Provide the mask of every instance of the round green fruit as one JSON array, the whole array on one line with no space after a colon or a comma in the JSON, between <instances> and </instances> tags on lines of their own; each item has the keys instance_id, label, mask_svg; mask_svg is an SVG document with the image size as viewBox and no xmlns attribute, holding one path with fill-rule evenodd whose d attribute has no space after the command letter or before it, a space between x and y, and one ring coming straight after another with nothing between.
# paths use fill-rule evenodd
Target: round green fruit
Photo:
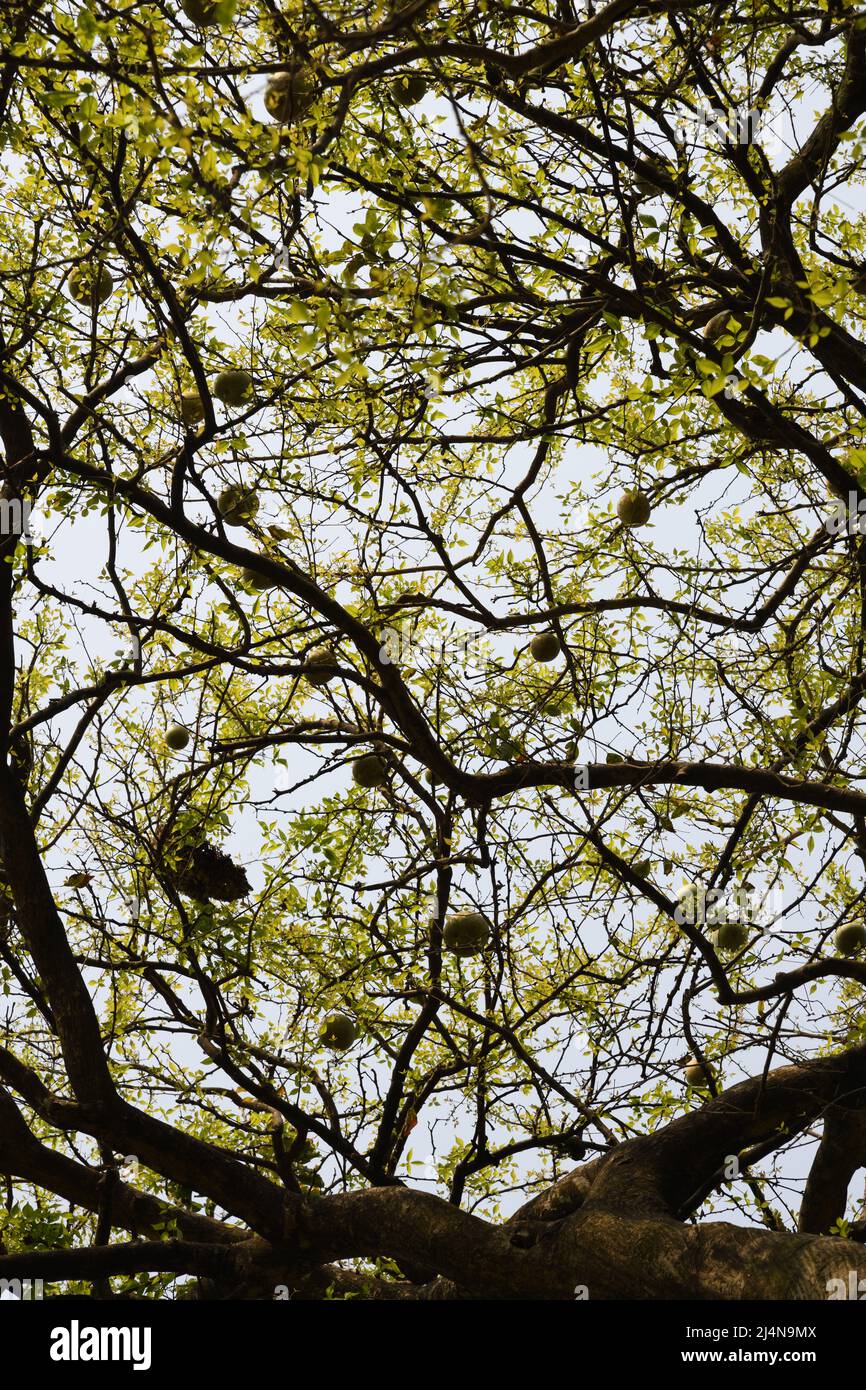
<instances>
[{"instance_id":1,"label":"round green fruit","mask_svg":"<svg viewBox=\"0 0 866 1390\"><path fill-rule=\"evenodd\" d=\"M533 658L538 662L545 663L553 661L559 654L561 650L561 646L558 636L552 632L546 632L535 635L530 644L530 651Z\"/></svg>"},{"instance_id":2,"label":"round green fruit","mask_svg":"<svg viewBox=\"0 0 866 1390\"><path fill-rule=\"evenodd\" d=\"M687 1085L692 1088L699 1089L708 1088L713 1078L712 1070L708 1065L700 1062L692 1056L687 1059L684 1069L684 1077Z\"/></svg>"},{"instance_id":3,"label":"round green fruit","mask_svg":"<svg viewBox=\"0 0 866 1390\"><path fill-rule=\"evenodd\" d=\"M250 568L244 568L242 572L242 581L251 588L259 592L263 592L278 587L278 582L270 578L257 570Z\"/></svg>"},{"instance_id":4,"label":"round green fruit","mask_svg":"<svg viewBox=\"0 0 866 1390\"><path fill-rule=\"evenodd\" d=\"M718 949L729 953L733 953L742 949L748 940L749 934L749 926L744 923L733 921L720 923L712 934L715 943Z\"/></svg>"},{"instance_id":5,"label":"round green fruit","mask_svg":"<svg viewBox=\"0 0 866 1390\"><path fill-rule=\"evenodd\" d=\"M426 79L421 74L410 74L397 80L392 90L392 94L396 103L400 106L406 107L413 106L422 100L427 93L428 87Z\"/></svg>"},{"instance_id":6,"label":"round green fruit","mask_svg":"<svg viewBox=\"0 0 866 1390\"><path fill-rule=\"evenodd\" d=\"M839 953L846 956L851 956L863 949L866 944L866 927L859 923L851 923L840 926L835 932L835 944Z\"/></svg>"},{"instance_id":7,"label":"round green fruit","mask_svg":"<svg viewBox=\"0 0 866 1390\"><path fill-rule=\"evenodd\" d=\"M109 270L102 264L77 266L70 274L67 282L70 295L76 302L87 307L92 307L104 303L111 295L114 285L114 280Z\"/></svg>"},{"instance_id":8,"label":"round green fruit","mask_svg":"<svg viewBox=\"0 0 866 1390\"><path fill-rule=\"evenodd\" d=\"M324 1045L336 1051L344 1051L351 1047L359 1035L356 1025L348 1015L341 1013L333 1013L325 1019L320 1034L320 1039Z\"/></svg>"},{"instance_id":9,"label":"round green fruit","mask_svg":"<svg viewBox=\"0 0 866 1390\"><path fill-rule=\"evenodd\" d=\"M306 659L303 668L304 679L310 684L316 687L323 687L336 677L338 670L338 663L336 655L332 648L325 646L311 650Z\"/></svg>"},{"instance_id":10,"label":"round green fruit","mask_svg":"<svg viewBox=\"0 0 866 1390\"><path fill-rule=\"evenodd\" d=\"M252 395L252 378L249 372L239 369L232 369L218 373L211 389L215 398L228 405L238 406L249 400Z\"/></svg>"},{"instance_id":11,"label":"round green fruit","mask_svg":"<svg viewBox=\"0 0 866 1390\"><path fill-rule=\"evenodd\" d=\"M184 424L190 426L204 419L204 405L197 391L183 392L181 398L181 417Z\"/></svg>"},{"instance_id":12,"label":"round green fruit","mask_svg":"<svg viewBox=\"0 0 866 1390\"><path fill-rule=\"evenodd\" d=\"M290 71L276 74L268 83L264 99L265 107L272 119L284 124L292 124L301 121L315 99L317 92L317 86L314 74L309 68L298 67Z\"/></svg>"},{"instance_id":13,"label":"round green fruit","mask_svg":"<svg viewBox=\"0 0 866 1390\"><path fill-rule=\"evenodd\" d=\"M724 310L713 316L704 327L703 334L704 338L711 342L715 342L727 333L732 316L730 311Z\"/></svg>"},{"instance_id":14,"label":"round green fruit","mask_svg":"<svg viewBox=\"0 0 866 1390\"><path fill-rule=\"evenodd\" d=\"M387 779L387 765L385 759L376 753L361 756L352 762L352 776L355 783L363 788L371 789L383 786Z\"/></svg>"},{"instance_id":15,"label":"round green fruit","mask_svg":"<svg viewBox=\"0 0 866 1390\"><path fill-rule=\"evenodd\" d=\"M176 751L184 749L190 743L190 735L188 730L184 727L178 724L171 724L167 729L165 735L165 741L169 748Z\"/></svg>"},{"instance_id":16,"label":"round green fruit","mask_svg":"<svg viewBox=\"0 0 866 1390\"><path fill-rule=\"evenodd\" d=\"M180 0L182 10L192 23L201 28L212 26L219 24L218 11L218 0Z\"/></svg>"},{"instance_id":17,"label":"round green fruit","mask_svg":"<svg viewBox=\"0 0 866 1390\"><path fill-rule=\"evenodd\" d=\"M624 527L633 528L641 526L648 522L652 510L650 500L644 493L637 489L628 489L620 498L617 504L617 514Z\"/></svg>"},{"instance_id":18,"label":"round green fruit","mask_svg":"<svg viewBox=\"0 0 866 1390\"><path fill-rule=\"evenodd\" d=\"M488 942L490 931L490 923L484 914L473 911L466 911L451 916L446 921L443 934L443 939L446 950L458 956L473 956L481 953Z\"/></svg>"},{"instance_id":19,"label":"round green fruit","mask_svg":"<svg viewBox=\"0 0 866 1390\"><path fill-rule=\"evenodd\" d=\"M218 501L218 510L223 519L230 525L241 525L255 516L259 508L259 499L253 491L240 486L229 486L221 492Z\"/></svg>"}]
</instances>

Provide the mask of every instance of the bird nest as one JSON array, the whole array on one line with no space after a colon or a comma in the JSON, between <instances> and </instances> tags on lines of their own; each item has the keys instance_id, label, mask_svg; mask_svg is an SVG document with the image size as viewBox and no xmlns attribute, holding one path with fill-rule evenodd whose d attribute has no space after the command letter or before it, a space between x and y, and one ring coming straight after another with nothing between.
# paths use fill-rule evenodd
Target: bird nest
<instances>
[{"instance_id":1,"label":"bird nest","mask_svg":"<svg viewBox=\"0 0 866 1390\"><path fill-rule=\"evenodd\" d=\"M251 890L244 868L235 864L230 857L206 840L192 846L186 846L177 853L169 868L170 876L177 890L185 896L201 902L217 901L230 902L245 897Z\"/></svg>"}]
</instances>

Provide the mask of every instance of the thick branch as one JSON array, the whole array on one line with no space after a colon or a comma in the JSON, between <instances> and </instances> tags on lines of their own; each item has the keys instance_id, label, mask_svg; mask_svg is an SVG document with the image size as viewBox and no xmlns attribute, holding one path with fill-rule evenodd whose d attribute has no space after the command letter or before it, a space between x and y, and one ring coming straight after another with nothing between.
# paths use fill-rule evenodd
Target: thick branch
<instances>
[{"instance_id":1,"label":"thick branch","mask_svg":"<svg viewBox=\"0 0 866 1390\"><path fill-rule=\"evenodd\" d=\"M0 1174L18 1178L56 1194L72 1204L94 1212L100 1207L99 1171L85 1166L39 1142L32 1134L13 1100L4 1090L0 1089ZM172 1223L184 1238L201 1243L230 1243L250 1238L245 1230L169 1204L122 1181L117 1181L112 1194L112 1215L114 1223L134 1234L157 1234L168 1223Z\"/></svg>"},{"instance_id":2,"label":"thick branch","mask_svg":"<svg viewBox=\"0 0 866 1390\"><path fill-rule=\"evenodd\" d=\"M823 1135L812 1165L806 1185L800 1211L799 1228L803 1232L826 1233L845 1213L850 1182L858 1168L866 1166L866 1111L852 1111L834 1107L828 1111L824 1121Z\"/></svg>"}]
</instances>

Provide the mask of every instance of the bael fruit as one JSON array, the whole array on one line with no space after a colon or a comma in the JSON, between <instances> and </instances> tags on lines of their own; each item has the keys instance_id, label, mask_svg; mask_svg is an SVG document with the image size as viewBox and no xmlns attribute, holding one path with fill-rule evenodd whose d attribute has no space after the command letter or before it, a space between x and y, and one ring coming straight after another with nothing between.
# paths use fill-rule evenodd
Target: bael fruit
<instances>
[{"instance_id":1,"label":"bael fruit","mask_svg":"<svg viewBox=\"0 0 866 1390\"><path fill-rule=\"evenodd\" d=\"M407 107L415 105L423 99L427 92L428 86L426 79L420 74L409 74L397 80L392 89L392 94L395 101L399 106Z\"/></svg>"},{"instance_id":2,"label":"bael fruit","mask_svg":"<svg viewBox=\"0 0 866 1390\"><path fill-rule=\"evenodd\" d=\"M325 1019L320 1032L320 1040L326 1046L336 1051L344 1051L351 1047L358 1038L359 1034L356 1024L348 1015L341 1013L333 1013Z\"/></svg>"},{"instance_id":3,"label":"bael fruit","mask_svg":"<svg viewBox=\"0 0 866 1390\"><path fill-rule=\"evenodd\" d=\"M220 372L216 377L211 388L213 396L225 404L238 406L251 399L252 395L252 377L247 371L240 369L231 369Z\"/></svg>"},{"instance_id":4,"label":"bael fruit","mask_svg":"<svg viewBox=\"0 0 866 1390\"><path fill-rule=\"evenodd\" d=\"M383 786L387 779L387 764L385 759L378 754L372 753L361 756L352 762L352 776L355 783L363 788L371 789Z\"/></svg>"},{"instance_id":5,"label":"bael fruit","mask_svg":"<svg viewBox=\"0 0 866 1390\"><path fill-rule=\"evenodd\" d=\"M490 935L490 922L484 914L471 910L456 914L448 918L444 926L443 939L446 950L458 956L473 956L481 953L486 945Z\"/></svg>"},{"instance_id":6,"label":"bael fruit","mask_svg":"<svg viewBox=\"0 0 866 1390\"><path fill-rule=\"evenodd\" d=\"M694 1056L690 1056L684 1067L684 1077L687 1085L692 1088L707 1088L713 1079L713 1072L709 1065L698 1061Z\"/></svg>"},{"instance_id":7,"label":"bael fruit","mask_svg":"<svg viewBox=\"0 0 866 1390\"><path fill-rule=\"evenodd\" d=\"M334 650L326 645L314 649L309 653L304 663L303 672L304 679L310 684L316 687L322 687L328 684L338 673L338 661Z\"/></svg>"},{"instance_id":8,"label":"bael fruit","mask_svg":"<svg viewBox=\"0 0 866 1390\"><path fill-rule=\"evenodd\" d=\"M850 956L863 949L866 944L866 928L860 923L849 923L841 926L836 930L834 939L836 948L841 955Z\"/></svg>"},{"instance_id":9,"label":"bael fruit","mask_svg":"<svg viewBox=\"0 0 866 1390\"><path fill-rule=\"evenodd\" d=\"M315 99L317 92L317 86L313 72L307 67L297 67L291 70L277 74L269 80L264 99L265 107L272 119L284 124L298 123L303 118Z\"/></svg>"},{"instance_id":10,"label":"bael fruit","mask_svg":"<svg viewBox=\"0 0 866 1390\"><path fill-rule=\"evenodd\" d=\"M730 310L724 310L713 316L704 327L703 334L704 338L711 342L715 342L729 331L729 325L734 316Z\"/></svg>"},{"instance_id":11,"label":"bael fruit","mask_svg":"<svg viewBox=\"0 0 866 1390\"><path fill-rule=\"evenodd\" d=\"M197 391L183 392L181 398L181 417L184 424L190 426L204 419L204 405Z\"/></svg>"},{"instance_id":12,"label":"bael fruit","mask_svg":"<svg viewBox=\"0 0 866 1390\"><path fill-rule=\"evenodd\" d=\"M105 302L111 295L114 285L114 279L107 267L100 263L77 266L70 274L67 283L70 296L78 303L87 307L94 307Z\"/></svg>"},{"instance_id":13,"label":"bael fruit","mask_svg":"<svg viewBox=\"0 0 866 1390\"><path fill-rule=\"evenodd\" d=\"M220 515L230 525L241 525L255 516L259 508L259 500L253 490L236 485L232 485L223 490L219 496L217 505Z\"/></svg>"},{"instance_id":14,"label":"bael fruit","mask_svg":"<svg viewBox=\"0 0 866 1390\"><path fill-rule=\"evenodd\" d=\"M742 949L748 940L749 934L749 928L747 924L735 921L720 923L710 935L719 950L729 953L733 953Z\"/></svg>"},{"instance_id":15,"label":"bael fruit","mask_svg":"<svg viewBox=\"0 0 866 1390\"><path fill-rule=\"evenodd\" d=\"M171 750L179 751L185 748L190 742L190 735L188 729L178 724L174 723L167 727L165 735L165 742Z\"/></svg>"},{"instance_id":16,"label":"bael fruit","mask_svg":"<svg viewBox=\"0 0 866 1390\"><path fill-rule=\"evenodd\" d=\"M180 0L180 6L182 10L192 23L201 28L218 25L220 21L218 15L219 7L218 0Z\"/></svg>"},{"instance_id":17,"label":"bael fruit","mask_svg":"<svg viewBox=\"0 0 866 1390\"><path fill-rule=\"evenodd\" d=\"M558 636L552 632L546 632L535 635L530 644L530 651L533 658L538 662L545 663L553 661L559 654L561 650L561 646Z\"/></svg>"},{"instance_id":18,"label":"bael fruit","mask_svg":"<svg viewBox=\"0 0 866 1390\"><path fill-rule=\"evenodd\" d=\"M242 574L242 578L243 582L253 589L259 592L263 592L278 587L278 581L270 578L257 570L248 567L243 569Z\"/></svg>"},{"instance_id":19,"label":"bael fruit","mask_svg":"<svg viewBox=\"0 0 866 1390\"><path fill-rule=\"evenodd\" d=\"M617 515L624 526L628 528L634 528L644 525L649 520L652 508L649 498L638 489L628 489L622 495L617 504Z\"/></svg>"}]
</instances>

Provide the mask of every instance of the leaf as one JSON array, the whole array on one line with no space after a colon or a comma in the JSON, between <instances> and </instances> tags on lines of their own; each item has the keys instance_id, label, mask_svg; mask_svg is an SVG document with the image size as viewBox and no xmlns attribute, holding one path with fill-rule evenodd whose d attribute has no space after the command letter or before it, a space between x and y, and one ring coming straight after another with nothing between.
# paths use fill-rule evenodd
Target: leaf
<instances>
[{"instance_id":1,"label":"leaf","mask_svg":"<svg viewBox=\"0 0 866 1390\"><path fill-rule=\"evenodd\" d=\"M79 94L75 91L54 91L41 94L41 99L44 104L52 108L60 108L79 104Z\"/></svg>"},{"instance_id":2,"label":"leaf","mask_svg":"<svg viewBox=\"0 0 866 1390\"><path fill-rule=\"evenodd\" d=\"M79 889L83 888L90 884L93 880L93 876L89 873L85 872L72 872L64 881L64 886Z\"/></svg>"}]
</instances>

